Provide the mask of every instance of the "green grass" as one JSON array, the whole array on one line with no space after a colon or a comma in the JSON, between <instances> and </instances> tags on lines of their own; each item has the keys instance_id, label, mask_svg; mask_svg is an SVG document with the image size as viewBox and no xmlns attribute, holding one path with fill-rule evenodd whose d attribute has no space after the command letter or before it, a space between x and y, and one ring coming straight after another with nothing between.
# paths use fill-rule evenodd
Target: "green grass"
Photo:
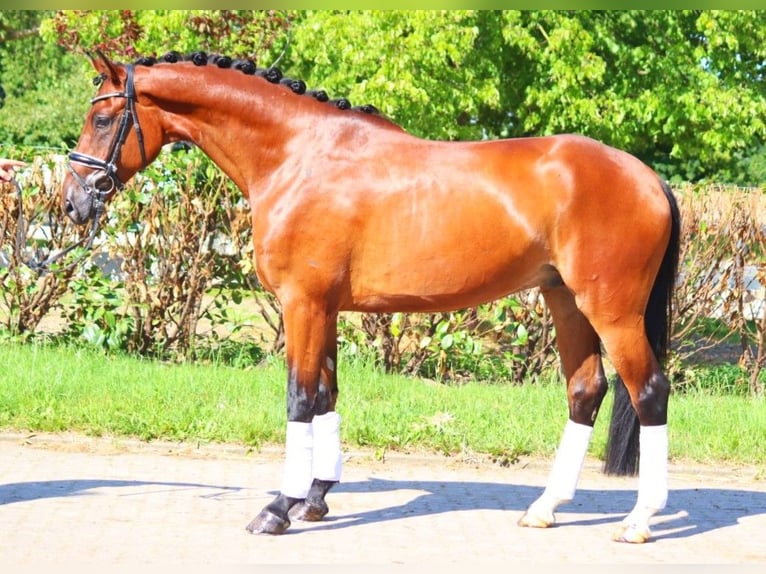
<instances>
[{"instance_id":1,"label":"green grass","mask_svg":"<svg viewBox=\"0 0 766 574\"><path fill-rule=\"evenodd\" d=\"M237 443L258 447L283 444L285 424L285 366L277 359L254 367L233 368L219 364L167 364L132 357L108 355L82 347L5 343L0 344L0 364L4 368L0 386L0 430L73 431L88 434L172 440ZM338 410L343 418L342 437L345 448L368 448L379 453L392 450L490 455L505 464L525 455L549 457L554 453L567 416L564 384L541 378L541 382L519 386L478 384L451 386L400 376L383 374L366 363L341 360L339 367L340 391ZM700 462L766 464L766 401L745 397L694 392L672 395L670 410L670 457ZM590 452L598 458L603 455L611 403L610 393L599 416Z\"/></svg>"}]
</instances>

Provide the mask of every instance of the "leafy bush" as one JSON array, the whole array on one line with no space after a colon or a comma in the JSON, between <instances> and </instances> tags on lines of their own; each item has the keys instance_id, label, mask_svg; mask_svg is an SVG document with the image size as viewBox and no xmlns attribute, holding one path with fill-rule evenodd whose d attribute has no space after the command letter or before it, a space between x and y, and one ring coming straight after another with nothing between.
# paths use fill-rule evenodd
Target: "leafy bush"
<instances>
[{"instance_id":1,"label":"leafy bush","mask_svg":"<svg viewBox=\"0 0 766 574\"><path fill-rule=\"evenodd\" d=\"M475 380L522 383L530 376L554 364L557 358L555 335L550 317L537 289L516 294L479 307L446 313L428 314L401 313L364 315L359 321L341 321L339 331L341 348L347 353L366 357L373 353L375 361L387 371L426 377L444 381L458 382L469 378Z\"/></svg>"},{"instance_id":2,"label":"leafy bush","mask_svg":"<svg viewBox=\"0 0 766 574\"><path fill-rule=\"evenodd\" d=\"M89 62L82 54L69 51L41 38L38 32L40 22L53 13L46 11L4 11L0 16L0 80L5 97L0 108L0 121L3 145L33 146L43 149L65 150L74 146L81 130L82 122L94 92L93 86L89 80L94 74Z\"/></svg>"},{"instance_id":3,"label":"leafy bush","mask_svg":"<svg viewBox=\"0 0 766 574\"><path fill-rule=\"evenodd\" d=\"M70 225L63 224L50 214L58 212L57 184L60 178L56 173L60 165L55 155L46 159L40 158L34 161L31 166L18 176L18 186L8 183L0 184L0 294L0 328L7 334L18 336L32 333L49 310L57 305L75 271L72 264L80 254L76 251L52 266L46 273L40 274L27 264L41 258L41 249L48 249L56 252L79 241L79 233Z\"/></svg>"},{"instance_id":4,"label":"leafy bush","mask_svg":"<svg viewBox=\"0 0 766 574\"><path fill-rule=\"evenodd\" d=\"M679 205L683 216L681 265L675 296L676 322L673 337L675 350L682 360L688 361L727 342L737 349L739 363L749 375L743 382L755 394L764 394L761 374L766 368L766 266L763 261L766 250L766 198L762 191L711 186L699 188L688 186L677 189Z\"/></svg>"},{"instance_id":5,"label":"leafy bush","mask_svg":"<svg viewBox=\"0 0 766 574\"><path fill-rule=\"evenodd\" d=\"M242 241L249 239L249 212L241 200L241 194L205 156L196 150L167 153L131 181L109 206L103 227L104 237L99 249L120 266L109 279L98 269L81 275L74 287L76 297L67 317L70 324L69 334L86 336L91 342L142 354L173 355L180 357L193 352L199 318L206 317L217 325L227 321L227 304L239 297L238 292L219 281L218 277L238 277L243 248Z\"/></svg>"}]
</instances>

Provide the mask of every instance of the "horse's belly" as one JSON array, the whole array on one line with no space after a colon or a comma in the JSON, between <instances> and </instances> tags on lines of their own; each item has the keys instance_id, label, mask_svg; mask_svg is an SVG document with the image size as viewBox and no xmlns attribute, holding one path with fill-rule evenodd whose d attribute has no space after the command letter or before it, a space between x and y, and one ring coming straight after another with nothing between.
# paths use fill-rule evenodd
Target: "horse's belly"
<instances>
[{"instance_id":1,"label":"horse's belly","mask_svg":"<svg viewBox=\"0 0 766 574\"><path fill-rule=\"evenodd\" d=\"M547 272L545 262L531 250L508 257L480 253L442 254L426 257L401 257L394 260L371 262L352 271L351 279L352 293L348 306L349 310L380 312L429 312L450 310L469 307L494 300L513 292L540 284Z\"/></svg>"}]
</instances>

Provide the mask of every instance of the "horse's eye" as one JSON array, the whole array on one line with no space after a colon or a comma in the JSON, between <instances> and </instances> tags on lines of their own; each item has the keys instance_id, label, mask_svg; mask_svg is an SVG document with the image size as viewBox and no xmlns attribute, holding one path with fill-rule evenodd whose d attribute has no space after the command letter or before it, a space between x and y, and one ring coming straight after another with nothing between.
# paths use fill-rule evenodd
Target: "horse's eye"
<instances>
[{"instance_id":1,"label":"horse's eye","mask_svg":"<svg viewBox=\"0 0 766 574\"><path fill-rule=\"evenodd\" d=\"M100 129L105 129L110 126L112 121L111 117L107 116L99 115L94 118L94 124L95 128Z\"/></svg>"}]
</instances>

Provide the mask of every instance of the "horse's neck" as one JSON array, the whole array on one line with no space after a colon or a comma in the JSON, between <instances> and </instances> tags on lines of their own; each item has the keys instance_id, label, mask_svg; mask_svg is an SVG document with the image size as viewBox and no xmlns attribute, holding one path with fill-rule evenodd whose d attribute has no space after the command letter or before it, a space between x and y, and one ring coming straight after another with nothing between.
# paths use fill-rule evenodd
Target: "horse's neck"
<instances>
[{"instance_id":1,"label":"horse's neck","mask_svg":"<svg viewBox=\"0 0 766 574\"><path fill-rule=\"evenodd\" d=\"M202 149L234 182L247 198L253 200L252 194L268 189L270 177L286 162L315 161L323 152L332 153L339 148L348 147L351 138L377 139L384 131L395 137L410 137L399 127L381 118L354 116L352 112L335 110L331 104L317 102L311 96L294 94L286 87L230 69L220 69L210 66L196 68L189 64L171 64L154 74L147 74L148 93L164 111L163 127L167 141L190 140Z\"/></svg>"},{"instance_id":2,"label":"horse's neck","mask_svg":"<svg viewBox=\"0 0 766 574\"><path fill-rule=\"evenodd\" d=\"M236 184L244 193L261 176L276 168L287 141L284 134L291 133L287 123L294 120L296 114L285 111L285 99L297 97L285 92L286 88L270 84L266 80L246 75L234 70L221 70L214 68L195 69L173 64L148 87L149 92L164 114L163 126L166 142L188 140L200 147Z\"/></svg>"}]
</instances>

